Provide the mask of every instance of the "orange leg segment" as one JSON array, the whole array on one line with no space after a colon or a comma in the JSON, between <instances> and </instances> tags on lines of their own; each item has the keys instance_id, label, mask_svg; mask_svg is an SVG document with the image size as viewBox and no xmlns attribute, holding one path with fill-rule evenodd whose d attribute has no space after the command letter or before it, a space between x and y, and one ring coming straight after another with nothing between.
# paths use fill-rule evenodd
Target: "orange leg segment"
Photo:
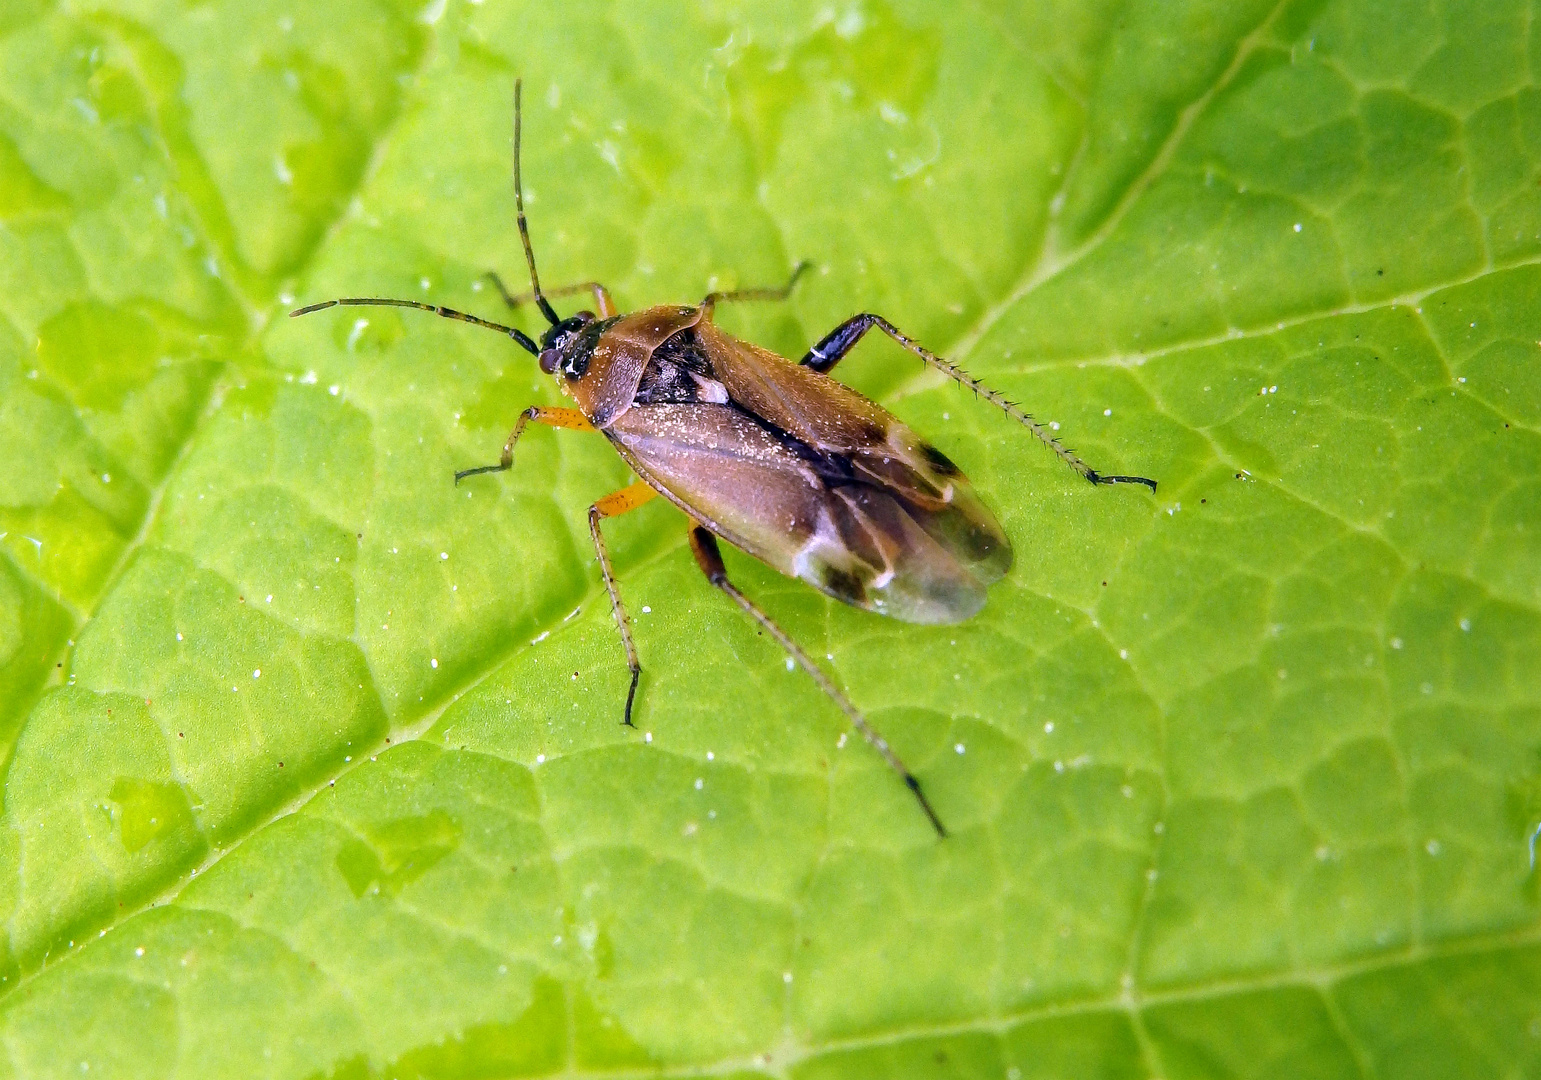
<instances>
[{"instance_id":1,"label":"orange leg segment","mask_svg":"<svg viewBox=\"0 0 1541 1080\"><path fill-rule=\"evenodd\" d=\"M600 521L605 518L618 516L643 505L655 498L658 492L640 481L596 501L589 509L589 526L614 616L621 638L631 676L623 719L625 726L634 726L631 718L634 700L640 676L640 667L626 612L618 590L614 574L600 528Z\"/></svg>"},{"instance_id":2,"label":"orange leg segment","mask_svg":"<svg viewBox=\"0 0 1541 1080\"><path fill-rule=\"evenodd\" d=\"M498 464L461 470L455 473L455 484L468 476L490 472L505 471L511 468L514 447L529 422L536 422L550 427L584 431L596 430L581 411L572 408L532 406L521 415L506 442Z\"/></svg>"}]
</instances>

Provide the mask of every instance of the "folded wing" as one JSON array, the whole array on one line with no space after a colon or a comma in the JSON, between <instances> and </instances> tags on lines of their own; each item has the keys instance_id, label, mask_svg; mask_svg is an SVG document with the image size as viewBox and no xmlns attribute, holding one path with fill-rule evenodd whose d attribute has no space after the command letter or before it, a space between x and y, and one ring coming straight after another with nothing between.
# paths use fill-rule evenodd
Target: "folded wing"
<instances>
[{"instance_id":1,"label":"folded wing","mask_svg":"<svg viewBox=\"0 0 1541 1080\"><path fill-rule=\"evenodd\" d=\"M948 623L968 618L984 604L986 588L1011 566L1011 548L1001 528L953 464L880 407L833 380L726 335L704 321L694 328L712 363L712 376L725 387L728 403L702 402L633 405L604 431L638 473L723 539L842 601L911 622Z\"/></svg>"}]
</instances>

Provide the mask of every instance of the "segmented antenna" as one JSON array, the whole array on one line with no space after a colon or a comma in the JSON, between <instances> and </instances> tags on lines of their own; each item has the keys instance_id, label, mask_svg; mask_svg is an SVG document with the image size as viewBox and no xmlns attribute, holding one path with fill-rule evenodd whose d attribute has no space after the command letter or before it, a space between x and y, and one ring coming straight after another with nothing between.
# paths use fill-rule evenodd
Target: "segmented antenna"
<instances>
[{"instance_id":1,"label":"segmented antenna","mask_svg":"<svg viewBox=\"0 0 1541 1080\"><path fill-rule=\"evenodd\" d=\"M514 181L518 227L527 261L534 298L542 313L554 327L561 321L541 290L527 224L523 201L521 176L522 78L516 78L514 93Z\"/></svg>"},{"instance_id":2,"label":"segmented antenna","mask_svg":"<svg viewBox=\"0 0 1541 1080\"><path fill-rule=\"evenodd\" d=\"M508 336L533 355L539 356L540 348L536 343L519 329L491 321L454 309L413 300L366 297L351 297L328 300L316 303L289 312L291 319L337 306L383 306L400 307L426 311L443 317L490 329Z\"/></svg>"}]
</instances>

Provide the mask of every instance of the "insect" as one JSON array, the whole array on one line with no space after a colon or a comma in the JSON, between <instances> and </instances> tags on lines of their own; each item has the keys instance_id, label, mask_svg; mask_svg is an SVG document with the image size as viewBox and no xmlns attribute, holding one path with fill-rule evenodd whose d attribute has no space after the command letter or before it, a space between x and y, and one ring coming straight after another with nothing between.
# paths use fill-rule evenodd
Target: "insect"
<instances>
[{"instance_id":1,"label":"insect","mask_svg":"<svg viewBox=\"0 0 1541 1080\"><path fill-rule=\"evenodd\" d=\"M940 837L947 831L912 772L831 679L787 633L729 580L718 544L721 539L842 602L913 623L940 624L966 620L985 604L987 587L1008 572L1013 556L1008 538L955 464L886 411L827 374L875 327L924 362L1005 411L1093 485L1157 484L1146 477L1102 474L1091 468L1019 407L872 313L855 314L825 335L797 363L724 333L713 321L715 306L732 302L785 299L809 264L801 263L783 286L710 293L698 304L619 313L603 284L590 282L542 291L524 209L520 168L521 82L515 81L514 182L518 226L532 290L516 298L489 274L510 308L531 299L550 325L537 342L519 329L449 308L410 300L354 297L323 301L291 312L295 317L337 306L392 306L418 309L498 331L533 355L576 407L531 406L518 417L497 463L458 471L454 480L511 469L516 444L529 423L603 434L640 480L590 505L589 528L631 675L622 722L630 726L641 666L600 524L662 495L689 517L688 543L704 575L786 651L901 777ZM595 308L560 318L550 298L591 293Z\"/></svg>"}]
</instances>

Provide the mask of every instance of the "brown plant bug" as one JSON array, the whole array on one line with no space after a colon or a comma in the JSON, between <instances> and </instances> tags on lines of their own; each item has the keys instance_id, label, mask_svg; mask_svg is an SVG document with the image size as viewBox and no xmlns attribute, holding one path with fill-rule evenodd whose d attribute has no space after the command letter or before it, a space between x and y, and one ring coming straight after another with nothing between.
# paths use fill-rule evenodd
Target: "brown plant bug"
<instances>
[{"instance_id":1,"label":"brown plant bug","mask_svg":"<svg viewBox=\"0 0 1541 1080\"><path fill-rule=\"evenodd\" d=\"M1142 484L1155 491L1156 482L1146 477L1102 474L1091 468L1021 408L872 313L854 315L829 332L797 363L722 332L711 318L718 303L785 299L809 263L800 263L784 286L709 293L697 306L657 306L623 316L602 284L593 281L542 292L524 211L520 171L521 81L515 81L514 180L518 228L530 273L531 292L512 297L495 275L489 275L510 308L531 299L550 325L538 342L518 329L445 307L410 300L342 297L293 310L294 317L336 306L393 306L419 309L504 333L536 358L577 408L532 406L519 417L496 464L461 470L454 479L511 469L515 445L529 423L603 433L640 480L590 505L589 527L631 676L622 722L630 726L641 667L599 523L663 496L688 515L690 548L705 575L783 648L903 779L940 837L947 832L913 775L886 741L805 651L727 578L718 538L845 603L914 623L941 624L966 620L985 604L987 586L1004 576L1013 561L1009 541L955 464L882 408L826 374L873 328L1019 422L1093 485ZM596 310L559 318L549 297L591 293Z\"/></svg>"}]
</instances>

